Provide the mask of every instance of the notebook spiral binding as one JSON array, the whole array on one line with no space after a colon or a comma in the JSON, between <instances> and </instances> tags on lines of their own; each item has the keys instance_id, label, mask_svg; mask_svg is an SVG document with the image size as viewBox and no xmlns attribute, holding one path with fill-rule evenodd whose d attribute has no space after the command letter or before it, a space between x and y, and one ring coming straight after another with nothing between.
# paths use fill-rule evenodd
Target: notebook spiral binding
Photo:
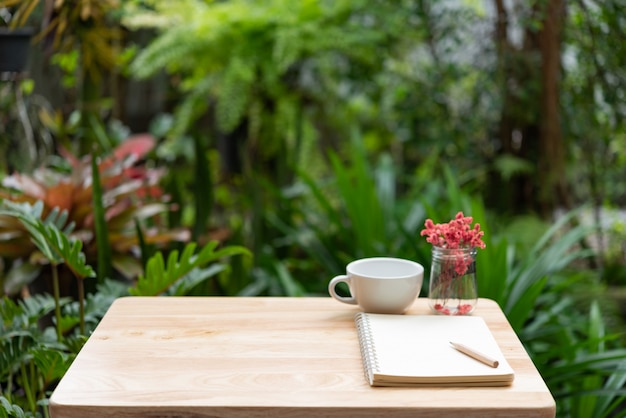
<instances>
[{"instance_id":1,"label":"notebook spiral binding","mask_svg":"<svg viewBox=\"0 0 626 418\"><path fill-rule=\"evenodd\" d=\"M365 378L370 384L373 382L373 374L379 371L379 367L376 349L373 341L368 318L362 313L356 313L355 320L364 370Z\"/></svg>"}]
</instances>

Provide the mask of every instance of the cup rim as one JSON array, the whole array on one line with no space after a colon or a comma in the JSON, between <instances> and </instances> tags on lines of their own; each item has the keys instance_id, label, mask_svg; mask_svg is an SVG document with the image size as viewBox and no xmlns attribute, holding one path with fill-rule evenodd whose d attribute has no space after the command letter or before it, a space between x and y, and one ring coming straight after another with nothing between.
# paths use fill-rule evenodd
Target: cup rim
<instances>
[{"instance_id":1,"label":"cup rim","mask_svg":"<svg viewBox=\"0 0 626 418\"><path fill-rule=\"evenodd\" d=\"M370 257L366 258L362 258L351 262L347 265L346 270L349 275L352 274L360 277L374 279L405 279L410 277L423 275L424 271L424 266L412 260L394 257ZM377 261L390 261L410 265L418 270L414 273L402 275L381 275L369 274L365 275L361 273L357 273L353 271L356 266Z\"/></svg>"}]
</instances>

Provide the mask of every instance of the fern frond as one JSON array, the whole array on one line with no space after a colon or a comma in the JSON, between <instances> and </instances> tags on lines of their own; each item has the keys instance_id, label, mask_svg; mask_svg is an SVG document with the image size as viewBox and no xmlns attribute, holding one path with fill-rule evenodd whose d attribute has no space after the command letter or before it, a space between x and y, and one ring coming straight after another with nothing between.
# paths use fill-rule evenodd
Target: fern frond
<instances>
[{"instance_id":1,"label":"fern frond","mask_svg":"<svg viewBox=\"0 0 626 418\"><path fill-rule=\"evenodd\" d=\"M195 85L192 91L186 96L181 104L176 108L175 113L176 117L172 128L171 137L180 137L187 131L189 127L199 116L205 112L208 107L209 103L208 99L215 84L213 77L207 77Z\"/></svg>"},{"instance_id":2,"label":"fern frond","mask_svg":"<svg viewBox=\"0 0 626 418\"><path fill-rule=\"evenodd\" d=\"M244 116L250 100L251 90L254 79L254 66L237 57L232 59L224 74L222 83L217 97L218 99L216 112L218 125L223 132L230 132L235 129Z\"/></svg>"}]
</instances>

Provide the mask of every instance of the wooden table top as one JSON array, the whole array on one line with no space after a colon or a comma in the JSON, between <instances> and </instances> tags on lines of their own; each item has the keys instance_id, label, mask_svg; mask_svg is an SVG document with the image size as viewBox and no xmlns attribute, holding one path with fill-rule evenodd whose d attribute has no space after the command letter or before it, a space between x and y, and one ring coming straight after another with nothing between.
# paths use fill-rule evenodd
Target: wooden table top
<instances>
[{"instance_id":1,"label":"wooden table top","mask_svg":"<svg viewBox=\"0 0 626 418\"><path fill-rule=\"evenodd\" d=\"M458 417L555 417L555 402L544 382L497 304L489 299L480 299L475 314L484 318L516 375L511 387L405 388L371 387L365 381L354 321L358 308L340 303L330 298L149 297L125 297L115 301L51 396L49 410L53 418L127 417L278 417L297 416L354 417ZM429 314L426 298L418 298L407 314Z\"/></svg>"}]
</instances>

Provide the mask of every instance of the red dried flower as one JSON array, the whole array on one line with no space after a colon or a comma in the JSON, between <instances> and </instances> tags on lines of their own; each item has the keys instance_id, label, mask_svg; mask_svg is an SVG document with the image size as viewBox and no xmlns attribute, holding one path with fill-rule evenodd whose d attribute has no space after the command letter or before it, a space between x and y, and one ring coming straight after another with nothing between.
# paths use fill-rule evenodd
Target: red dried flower
<instances>
[{"instance_id":1,"label":"red dried flower","mask_svg":"<svg viewBox=\"0 0 626 418\"><path fill-rule=\"evenodd\" d=\"M467 293L462 288L467 285L463 278L468 273L476 272L473 267L475 252L472 248L479 248L484 249L486 245L482 240L484 232L480 231L480 224L472 225L473 218L458 212L454 219L444 224L435 224L430 218L425 221L425 228L420 232L420 236L427 236L426 241L437 247L437 251L433 250L433 254L437 253L437 268L433 268L431 275L431 288L429 297L434 301L433 309L441 314L450 315L463 315L471 313L474 305L465 301ZM457 303L456 308L448 305L453 303ZM446 255L441 255L444 250Z\"/></svg>"},{"instance_id":2,"label":"red dried flower","mask_svg":"<svg viewBox=\"0 0 626 418\"><path fill-rule=\"evenodd\" d=\"M448 223L440 224L435 224L430 218L425 221L425 228L420 233L421 236L427 236L426 241L439 247L452 249L470 247L475 247L484 249L486 245L482 240L484 232L480 230L480 224L476 223L473 227L471 225L473 218L469 216L464 216L463 212L458 212L455 218Z\"/></svg>"}]
</instances>

